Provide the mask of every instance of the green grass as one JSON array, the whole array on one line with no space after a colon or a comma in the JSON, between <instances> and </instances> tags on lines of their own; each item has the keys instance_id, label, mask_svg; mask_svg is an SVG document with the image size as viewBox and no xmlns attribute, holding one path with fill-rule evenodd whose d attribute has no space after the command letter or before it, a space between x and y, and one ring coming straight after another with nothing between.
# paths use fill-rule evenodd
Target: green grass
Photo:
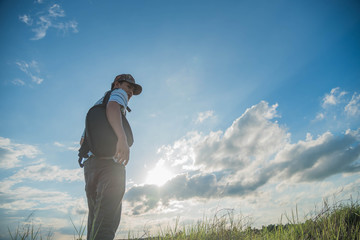
<instances>
[{"instance_id":1,"label":"green grass","mask_svg":"<svg viewBox=\"0 0 360 240\"><path fill-rule=\"evenodd\" d=\"M282 217L287 223L285 224L269 225L260 229L252 228L247 222L242 219L234 220L234 216L229 212L220 217L215 216L214 219L202 221L194 225L178 229L177 223L173 230L170 229L165 232L161 232L156 236L150 236L146 239L159 239L163 240L168 239L184 239L188 240L197 239L242 239L246 240L267 239L292 240L307 239L311 240L316 239L326 240L333 239L339 239L360 240L360 208L359 203L337 204L331 207L325 202L324 207L315 217L307 219L305 222L301 223L298 218L297 210L290 215L292 216L283 215Z\"/></svg>"},{"instance_id":2,"label":"green grass","mask_svg":"<svg viewBox=\"0 0 360 240\"><path fill-rule=\"evenodd\" d=\"M303 222L299 221L297 209L291 213L291 217L284 213L281 217L280 224L264 226L260 229L253 228L249 220L245 218L235 218L231 210L222 211L223 215L217 214L211 219L205 219L192 225L180 227L179 218L176 220L175 226L164 229L160 228L159 232L153 236L147 233L140 238L131 237L130 232L128 239L138 239L165 240L169 239L182 240L202 239L215 240L221 239L228 240L234 239L249 240L265 239L288 240L297 240L301 239L305 240L322 239L320 240L339 239L360 240L360 206L358 201L356 202L351 201L346 203L337 203L330 206L325 201L323 207L320 212L313 214L313 217L309 217ZM32 223L20 226L13 232L9 231L11 239L32 240L52 239L53 235L49 233L43 238L39 227L35 227ZM83 222L81 226L77 228L73 223L74 229L74 239L79 240L84 240L85 227Z\"/></svg>"},{"instance_id":3,"label":"green grass","mask_svg":"<svg viewBox=\"0 0 360 240\"><path fill-rule=\"evenodd\" d=\"M49 240L53 239L53 233L50 229L43 237L43 235L41 231L41 226L38 226L34 224L32 220L31 220L34 214L34 212L29 215L21 225L19 224L15 231L11 231L9 227L8 230L10 238L10 239L15 240Z\"/></svg>"}]
</instances>

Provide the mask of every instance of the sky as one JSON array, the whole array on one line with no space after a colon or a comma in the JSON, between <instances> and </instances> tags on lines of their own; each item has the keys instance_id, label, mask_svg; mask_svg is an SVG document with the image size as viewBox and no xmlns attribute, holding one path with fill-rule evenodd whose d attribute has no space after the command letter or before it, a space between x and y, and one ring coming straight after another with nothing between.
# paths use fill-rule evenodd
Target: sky
<instances>
[{"instance_id":1,"label":"sky","mask_svg":"<svg viewBox=\"0 0 360 240\"><path fill-rule=\"evenodd\" d=\"M83 171L77 164L77 153L87 111L109 88L115 76L122 73L130 73L143 88L142 94L133 97L129 103L132 112L128 114L135 140L127 167L127 182L123 205L123 213L117 236L127 236L128 232L140 237L147 233L174 226L178 218L181 226L190 224L231 211L237 217L246 217L254 227L279 223L282 217L297 208L301 218L309 217L321 207L324 200L333 202L359 199L360 179L360 1L281 1L248 0L232 1L173 1L157 0L117 1L81 0L72 1L36 0L1 0L0 5L0 27L2 34L0 41L0 112L0 239L9 239L8 228L13 229L26 221L41 226L42 232L51 230L55 239L73 239L74 225L80 226L86 217L87 206L84 188Z\"/></svg>"}]
</instances>

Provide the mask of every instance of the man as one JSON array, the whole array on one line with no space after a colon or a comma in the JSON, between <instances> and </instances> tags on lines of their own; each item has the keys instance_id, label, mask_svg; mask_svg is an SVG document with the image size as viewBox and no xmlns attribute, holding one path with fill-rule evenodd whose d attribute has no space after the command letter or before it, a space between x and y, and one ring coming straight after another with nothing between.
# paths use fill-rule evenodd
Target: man
<instances>
[{"instance_id":1,"label":"man","mask_svg":"<svg viewBox=\"0 0 360 240\"><path fill-rule=\"evenodd\" d=\"M142 87L135 83L135 79L129 74L123 74L116 76L111 86L112 91L106 107L106 115L109 122L117 137L116 151L113 159L99 159L92 154L84 163L85 187L87 197L89 212L88 218L87 235L87 240L113 240L117 229L120 224L122 200L125 190L125 167L129 160L129 148L126 135L123 126L121 113L125 114L128 102L133 95L139 95L142 91ZM96 104L102 103L103 97ZM82 144L84 140L83 136L80 142Z\"/></svg>"}]
</instances>

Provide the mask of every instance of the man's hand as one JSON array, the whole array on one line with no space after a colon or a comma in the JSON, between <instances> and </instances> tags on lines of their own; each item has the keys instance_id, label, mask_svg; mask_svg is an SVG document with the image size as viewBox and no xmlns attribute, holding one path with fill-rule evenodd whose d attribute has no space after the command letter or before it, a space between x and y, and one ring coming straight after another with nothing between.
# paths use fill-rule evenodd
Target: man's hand
<instances>
[{"instance_id":1,"label":"man's hand","mask_svg":"<svg viewBox=\"0 0 360 240\"><path fill-rule=\"evenodd\" d=\"M126 166L129 160L129 158L130 150L126 140L126 138L124 142L124 140L118 140L117 142L116 149L116 153L114 157L117 162Z\"/></svg>"}]
</instances>

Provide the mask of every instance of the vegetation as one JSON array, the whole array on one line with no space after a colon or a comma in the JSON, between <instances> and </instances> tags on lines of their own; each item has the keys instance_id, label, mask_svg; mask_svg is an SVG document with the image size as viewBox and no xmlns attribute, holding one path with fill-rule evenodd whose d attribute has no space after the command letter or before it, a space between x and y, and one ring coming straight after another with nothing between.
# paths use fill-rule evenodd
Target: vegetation
<instances>
[{"instance_id":1,"label":"vegetation","mask_svg":"<svg viewBox=\"0 0 360 240\"><path fill-rule=\"evenodd\" d=\"M360 208L359 203L341 204L336 204L330 208L325 201L324 207L321 212L314 217L307 220L303 223L299 222L297 210L291 217L284 215L283 216L287 222L286 224L269 225L260 229L253 228L241 219L234 221L233 215L229 212L220 217L215 216L213 220L200 222L195 225L185 228L185 227L178 231L176 226L165 233L161 232L157 237L149 237L146 239L184 239L188 240L195 239L239 239L243 240L268 239L294 240L305 239L311 240L316 239L321 239L325 240L334 239L339 239L360 240Z\"/></svg>"},{"instance_id":2,"label":"vegetation","mask_svg":"<svg viewBox=\"0 0 360 240\"><path fill-rule=\"evenodd\" d=\"M271 239L287 240L292 239L296 240L300 239L307 240L319 239L323 240L336 239L343 240L347 239L352 240L360 240L360 206L358 201L356 202L351 201L345 204L337 203L330 207L326 201L320 212L309 218L304 222L299 222L297 210L289 216L284 214L280 223L276 225L272 225L264 226L260 229L252 228L250 223L243 218L235 219L232 210L226 210L222 216L215 215L213 219L200 221L196 224L179 228L179 217L174 227L163 230L161 229L156 236L151 236L148 232L140 238L131 237L129 232L129 239L140 239L159 240L176 239L180 240L205 239L239 239L243 240L264 239ZM50 233L44 238L41 236L40 227L36 228L33 224L27 224L19 228L14 232L9 231L12 240L18 239L25 240L33 240L52 239L52 234ZM79 240L85 239L84 235L84 226L82 225L79 229L74 225L75 230L74 239ZM281 223L283 219L288 223L285 224Z\"/></svg>"},{"instance_id":3,"label":"vegetation","mask_svg":"<svg viewBox=\"0 0 360 240\"><path fill-rule=\"evenodd\" d=\"M41 232L41 226L36 226L31 219L33 218L34 213L33 211L26 219L23 224L19 225L16 230L12 232L9 227L8 229L10 237L10 239L15 240L49 240L53 239L53 233L50 229L44 237L43 236Z\"/></svg>"}]
</instances>

